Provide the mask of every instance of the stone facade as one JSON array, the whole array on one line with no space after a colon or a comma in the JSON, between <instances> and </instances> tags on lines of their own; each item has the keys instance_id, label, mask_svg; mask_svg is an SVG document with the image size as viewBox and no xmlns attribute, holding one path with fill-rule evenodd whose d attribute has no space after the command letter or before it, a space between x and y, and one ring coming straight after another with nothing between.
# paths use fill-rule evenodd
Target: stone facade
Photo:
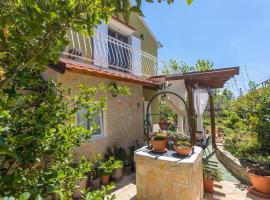
<instances>
[{"instance_id":1,"label":"stone facade","mask_svg":"<svg viewBox=\"0 0 270 200\"><path fill-rule=\"evenodd\" d=\"M173 156L168 154L163 155L159 155L149 152L144 148L137 150L135 154L136 168L136 178L137 194L136 199L139 200L203 200L203 182L202 155L202 151L200 147L195 147L194 154L187 158L177 158Z\"/></svg>"},{"instance_id":2,"label":"stone facade","mask_svg":"<svg viewBox=\"0 0 270 200\"><path fill-rule=\"evenodd\" d=\"M118 145L126 149L138 139L138 140L142 142L144 137L143 128L143 87L142 85L123 82L119 82L115 82L119 85L124 85L130 88L131 94L130 96L122 96L112 97L111 93L106 94L108 101L107 100L108 109L104 111L103 120L103 128L104 136L102 137L92 139L85 144L79 147L75 152L76 155L83 155L89 158L97 153L105 154L107 147L114 145ZM93 76L74 73L67 72L63 75L57 75L57 82L62 83L62 88L71 88L71 95L76 95L79 90L79 86L82 84L86 86L92 86L100 84L100 83L107 84L111 83L112 81L108 79Z\"/></svg>"},{"instance_id":3,"label":"stone facade","mask_svg":"<svg viewBox=\"0 0 270 200\"><path fill-rule=\"evenodd\" d=\"M219 161L234 175L237 179L246 184L252 185L251 182L251 181L247 173L246 172L247 168L252 168L252 165L246 162L242 162L238 159L234 157L231 153L225 150L222 145L218 145L220 146L217 146L216 155Z\"/></svg>"}]
</instances>

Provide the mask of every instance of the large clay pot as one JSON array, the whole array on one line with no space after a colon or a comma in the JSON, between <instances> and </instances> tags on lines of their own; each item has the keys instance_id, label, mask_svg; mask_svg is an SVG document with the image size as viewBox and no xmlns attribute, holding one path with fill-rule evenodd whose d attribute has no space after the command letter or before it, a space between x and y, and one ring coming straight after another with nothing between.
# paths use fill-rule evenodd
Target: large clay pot
<instances>
[{"instance_id":1,"label":"large clay pot","mask_svg":"<svg viewBox=\"0 0 270 200\"><path fill-rule=\"evenodd\" d=\"M80 198L82 194L81 190L82 191L85 190L87 186L87 178L84 179L78 182L78 186L74 192L73 195L74 198ZM57 197L56 199L58 199Z\"/></svg>"},{"instance_id":2,"label":"large clay pot","mask_svg":"<svg viewBox=\"0 0 270 200\"><path fill-rule=\"evenodd\" d=\"M101 181L100 177L95 179L90 179L89 181L89 185L91 188L91 190L98 190L100 187L100 181Z\"/></svg>"},{"instance_id":3,"label":"large clay pot","mask_svg":"<svg viewBox=\"0 0 270 200\"><path fill-rule=\"evenodd\" d=\"M112 174L112 177L116 182L121 180L122 179L123 171L123 167L120 168L116 169L115 169Z\"/></svg>"},{"instance_id":4,"label":"large clay pot","mask_svg":"<svg viewBox=\"0 0 270 200\"><path fill-rule=\"evenodd\" d=\"M265 170L259 169L251 169L247 171L247 172L250 178L253 185L257 191L264 193L270 194L270 172Z\"/></svg>"},{"instance_id":5,"label":"large clay pot","mask_svg":"<svg viewBox=\"0 0 270 200\"><path fill-rule=\"evenodd\" d=\"M152 140L151 142L153 146L153 150L156 151L162 152L166 150L166 140Z\"/></svg>"},{"instance_id":6,"label":"large clay pot","mask_svg":"<svg viewBox=\"0 0 270 200\"><path fill-rule=\"evenodd\" d=\"M204 191L209 193L213 193L214 189L213 190L214 186L214 179L205 178L203 181L204 189Z\"/></svg>"},{"instance_id":7,"label":"large clay pot","mask_svg":"<svg viewBox=\"0 0 270 200\"><path fill-rule=\"evenodd\" d=\"M110 175L105 175L101 177L101 184L103 185L107 185L109 183Z\"/></svg>"},{"instance_id":8,"label":"large clay pot","mask_svg":"<svg viewBox=\"0 0 270 200\"><path fill-rule=\"evenodd\" d=\"M192 150L191 146L190 148L184 148L175 146L174 149L177 154L180 155L186 156L191 155L192 151Z\"/></svg>"},{"instance_id":9,"label":"large clay pot","mask_svg":"<svg viewBox=\"0 0 270 200\"><path fill-rule=\"evenodd\" d=\"M159 122L159 126L161 130L168 130L169 126L170 127L171 124L172 123L166 120L163 120Z\"/></svg>"}]
</instances>

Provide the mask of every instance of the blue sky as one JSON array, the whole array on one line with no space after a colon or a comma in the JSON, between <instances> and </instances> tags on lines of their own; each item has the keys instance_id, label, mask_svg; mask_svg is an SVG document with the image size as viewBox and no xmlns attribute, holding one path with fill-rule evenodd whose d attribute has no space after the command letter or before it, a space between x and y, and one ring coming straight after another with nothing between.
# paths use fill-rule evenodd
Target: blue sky
<instances>
[{"instance_id":1,"label":"blue sky","mask_svg":"<svg viewBox=\"0 0 270 200\"><path fill-rule=\"evenodd\" d=\"M175 0L175 3L168 5L165 3L143 3L142 9L145 15L145 20L158 39L164 46L158 51L161 56L167 59L174 59L191 64L195 63L197 59L208 59L214 63L215 68L235 66L240 66L241 72L241 76L237 78L237 86L244 88L248 79L246 72L249 74L251 80L253 80L257 83L266 78L270 78L270 0L194 0L191 6L187 6L184 0ZM236 87L230 85L228 87Z\"/></svg>"}]
</instances>

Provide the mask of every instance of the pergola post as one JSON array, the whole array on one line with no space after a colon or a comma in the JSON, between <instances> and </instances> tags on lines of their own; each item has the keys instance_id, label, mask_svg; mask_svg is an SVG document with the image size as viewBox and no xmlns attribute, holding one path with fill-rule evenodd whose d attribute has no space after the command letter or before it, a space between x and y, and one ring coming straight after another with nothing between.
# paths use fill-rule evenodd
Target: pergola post
<instances>
[{"instance_id":1,"label":"pergola post","mask_svg":"<svg viewBox=\"0 0 270 200\"><path fill-rule=\"evenodd\" d=\"M191 144L194 145L196 144L196 120L194 104L194 97L193 95L194 89L193 85L190 84L188 80L185 80L185 86L187 91L188 97L188 102L189 110L188 114L189 122L189 126L191 134Z\"/></svg>"},{"instance_id":2,"label":"pergola post","mask_svg":"<svg viewBox=\"0 0 270 200\"><path fill-rule=\"evenodd\" d=\"M212 146L215 150L216 148L216 134L215 119L215 113L214 102L214 98L211 90L208 91L210 103L210 120L211 128L212 142Z\"/></svg>"}]
</instances>

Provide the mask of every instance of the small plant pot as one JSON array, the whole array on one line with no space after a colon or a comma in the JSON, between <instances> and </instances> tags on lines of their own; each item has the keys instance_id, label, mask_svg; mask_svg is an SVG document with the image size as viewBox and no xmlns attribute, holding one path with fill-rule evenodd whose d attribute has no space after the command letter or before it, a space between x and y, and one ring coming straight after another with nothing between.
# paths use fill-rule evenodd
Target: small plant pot
<instances>
[{"instance_id":1,"label":"small plant pot","mask_svg":"<svg viewBox=\"0 0 270 200\"><path fill-rule=\"evenodd\" d=\"M94 179L90 179L89 184L89 185L92 191L93 190L98 190L100 188L100 184L101 180L99 176L98 178Z\"/></svg>"},{"instance_id":2,"label":"small plant pot","mask_svg":"<svg viewBox=\"0 0 270 200\"><path fill-rule=\"evenodd\" d=\"M128 176L129 175L132 173L132 166L130 165L126 166L124 166L123 172L124 170L124 175Z\"/></svg>"},{"instance_id":3,"label":"small plant pot","mask_svg":"<svg viewBox=\"0 0 270 200\"><path fill-rule=\"evenodd\" d=\"M123 167L119 168L118 168L113 171L112 176L113 180L117 182L121 180L123 175Z\"/></svg>"},{"instance_id":4,"label":"small plant pot","mask_svg":"<svg viewBox=\"0 0 270 200\"><path fill-rule=\"evenodd\" d=\"M204 191L209 193L213 193L214 189L214 179L205 178L203 181L204 189Z\"/></svg>"},{"instance_id":5,"label":"small plant pot","mask_svg":"<svg viewBox=\"0 0 270 200\"><path fill-rule=\"evenodd\" d=\"M103 185L107 185L109 183L110 175L105 175L101 177L101 184Z\"/></svg>"},{"instance_id":6,"label":"small plant pot","mask_svg":"<svg viewBox=\"0 0 270 200\"><path fill-rule=\"evenodd\" d=\"M161 130L168 130L169 126L170 127L171 124L172 123L166 120L163 120L159 122L159 126Z\"/></svg>"},{"instance_id":7,"label":"small plant pot","mask_svg":"<svg viewBox=\"0 0 270 200\"><path fill-rule=\"evenodd\" d=\"M166 140L152 140L151 142L153 146L153 150L155 151L162 152L166 150Z\"/></svg>"},{"instance_id":8,"label":"small plant pot","mask_svg":"<svg viewBox=\"0 0 270 200\"><path fill-rule=\"evenodd\" d=\"M192 151L192 147L186 148L179 147L175 146L174 148L175 152L179 155L186 156L191 155Z\"/></svg>"},{"instance_id":9,"label":"small plant pot","mask_svg":"<svg viewBox=\"0 0 270 200\"><path fill-rule=\"evenodd\" d=\"M263 193L270 194L270 172L265 170L259 169L251 169L247 171L247 172L250 178L252 183L256 190Z\"/></svg>"},{"instance_id":10,"label":"small plant pot","mask_svg":"<svg viewBox=\"0 0 270 200\"><path fill-rule=\"evenodd\" d=\"M82 194L82 193L81 191L86 189L87 187L87 178L84 179L78 182L78 186L74 192L73 195L74 198L80 198Z\"/></svg>"}]
</instances>

